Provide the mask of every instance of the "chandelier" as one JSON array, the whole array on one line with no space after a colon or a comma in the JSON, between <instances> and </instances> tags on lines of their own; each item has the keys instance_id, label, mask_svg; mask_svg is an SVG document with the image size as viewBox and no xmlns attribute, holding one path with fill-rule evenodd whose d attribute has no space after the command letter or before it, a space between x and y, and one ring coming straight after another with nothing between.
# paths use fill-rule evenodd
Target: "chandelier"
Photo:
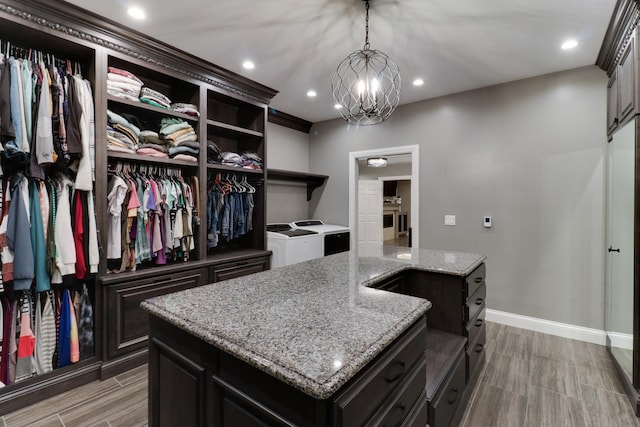
<instances>
[{"instance_id":1,"label":"chandelier","mask_svg":"<svg viewBox=\"0 0 640 427\"><path fill-rule=\"evenodd\" d=\"M365 43L363 49L353 52L340 63L332 79L332 87L334 104L341 117L350 123L358 125L372 125L380 123L388 118L396 108L399 102L401 87L401 78L398 66L390 57L378 50L371 50L369 40L369 0L364 0L366 11Z\"/></svg>"}]
</instances>

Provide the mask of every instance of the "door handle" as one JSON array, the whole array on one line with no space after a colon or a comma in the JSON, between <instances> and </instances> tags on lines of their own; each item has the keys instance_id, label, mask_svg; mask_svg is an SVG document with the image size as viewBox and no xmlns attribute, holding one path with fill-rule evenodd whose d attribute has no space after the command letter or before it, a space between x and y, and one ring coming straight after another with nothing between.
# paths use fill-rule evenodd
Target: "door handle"
<instances>
[{"instance_id":1,"label":"door handle","mask_svg":"<svg viewBox=\"0 0 640 427\"><path fill-rule=\"evenodd\" d=\"M613 248L611 245L608 249L608 252L615 252L620 253L620 249L618 247L617 249L613 249Z\"/></svg>"},{"instance_id":2,"label":"door handle","mask_svg":"<svg viewBox=\"0 0 640 427\"><path fill-rule=\"evenodd\" d=\"M475 279L475 283L479 283L478 284L482 282L483 280L483 278L481 277L479 277Z\"/></svg>"}]
</instances>

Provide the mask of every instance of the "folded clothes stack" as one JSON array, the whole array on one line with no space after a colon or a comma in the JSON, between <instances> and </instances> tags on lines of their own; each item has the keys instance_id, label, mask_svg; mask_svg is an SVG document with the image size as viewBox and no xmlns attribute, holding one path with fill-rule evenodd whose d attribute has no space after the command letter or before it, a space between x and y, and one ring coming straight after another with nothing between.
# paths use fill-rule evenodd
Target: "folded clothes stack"
<instances>
[{"instance_id":1,"label":"folded clothes stack","mask_svg":"<svg viewBox=\"0 0 640 427\"><path fill-rule=\"evenodd\" d=\"M133 101L139 102L139 98L143 83L138 77L128 71L113 67L108 67L107 82L107 90L108 94Z\"/></svg>"},{"instance_id":2,"label":"folded clothes stack","mask_svg":"<svg viewBox=\"0 0 640 427\"><path fill-rule=\"evenodd\" d=\"M243 164L242 163L243 168L253 169L258 170L262 170L262 161L261 157L256 154L258 153L252 152L244 152L241 156Z\"/></svg>"},{"instance_id":3,"label":"folded clothes stack","mask_svg":"<svg viewBox=\"0 0 640 427\"><path fill-rule=\"evenodd\" d=\"M163 140L160 138L158 133L150 130L144 130L140 132L139 139L139 147L137 151L137 154L161 158L168 158L168 148Z\"/></svg>"},{"instance_id":4,"label":"folded clothes stack","mask_svg":"<svg viewBox=\"0 0 640 427\"><path fill-rule=\"evenodd\" d=\"M199 154L199 143L194 129L189 123L183 120L175 118L164 118L161 122L161 126L159 136L168 148L169 157L176 159L197 162Z\"/></svg>"},{"instance_id":5,"label":"folded clothes stack","mask_svg":"<svg viewBox=\"0 0 640 427\"><path fill-rule=\"evenodd\" d=\"M108 118L107 133L107 150L131 153L135 153L138 148L139 138L140 132L139 128L120 115L109 110L107 113Z\"/></svg>"},{"instance_id":6,"label":"folded clothes stack","mask_svg":"<svg viewBox=\"0 0 640 427\"><path fill-rule=\"evenodd\" d=\"M143 87L140 92L139 100L144 103L161 108L169 109L171 106L171 101L168 97L161 93L157 91L147 87Z\"/></svg>"},{"instance_id":7,"label":"folded clothes stack","mask_svg":"<svg viewBox=\"0 0 640 427\"><path fill-rule=\"evenodd\" d=\"M238 153L232 152L221 152L222 162L223 165L238 167L242 167L243 166L243 162L242 158Z\"/></svg>"},{"instance_id":8,"label":"folded clothes stack","mask_svg":"<svg viewBox=\"0 0 640 427\"><path fill-rule=\"evenodd\" d=\"M200 114L196 105L187 103L175 103L171 104L170 109L173 111L182 113L187 114L194 117L198 117L201 115Z\"/></svg>"},{"instance_id":9,"label":"folded clothes stack","mask_svg":"<svg viewBox=\"0 0 640 427\"><path fill-rule=\"evenodd\" d=\"M210 163L219 164L222 162L222 158L220 150L216 143L208 139L207 144L207 162Z\"/></svg>"}]
</instances>

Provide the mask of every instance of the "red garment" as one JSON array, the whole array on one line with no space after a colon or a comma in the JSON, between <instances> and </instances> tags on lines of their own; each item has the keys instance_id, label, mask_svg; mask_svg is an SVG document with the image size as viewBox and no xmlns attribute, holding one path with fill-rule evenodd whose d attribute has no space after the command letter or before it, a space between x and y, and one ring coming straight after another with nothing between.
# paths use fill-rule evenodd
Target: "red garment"
<instances>
[{"instance_id":1,"label":"red garment","mask_svg":"<svg viewBox=\"0 0 640 427\"><path fill-rule=\"evenodd\" d=\"M129 78L138 82L142 84L143 82L137 77L133 74L128 71L109 66L111 67L108 67L108 72L111 73L120 75Z\"/></svg>"},{"instance_id":2,"label":"red garment","mask_svg":"<svg viewBox=\"0 0 640 427\"><path fill-rule=\"evenodd\" d=\"M83 213L80 192L76 190L75 197L75 208L73 236L76 254L76 260L75 277L78 279L84 279L87 271L85 261L83 241L84 237L83 220Z\"/></svg>"},{"instance_id":3,"label":"red garment","mask_svg":"<svg viewBox=\"0 0 640 427\"><path fill-rule=\"evenodd\" d=\"M34 350L35 348L36 338L31 329L30 324L30 314L27 312L21 314L21 328L20 335L18 343L18 347L17 358L24 358L33 356Z\"/></svg>"}]
</instances>

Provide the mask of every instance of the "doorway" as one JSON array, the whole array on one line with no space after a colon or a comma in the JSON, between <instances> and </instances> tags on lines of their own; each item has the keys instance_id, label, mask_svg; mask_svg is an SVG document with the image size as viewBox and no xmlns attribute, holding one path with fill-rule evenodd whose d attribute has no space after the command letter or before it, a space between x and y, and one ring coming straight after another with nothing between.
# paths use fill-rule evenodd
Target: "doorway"
<instances>
[{"instance_id":1,"label":"doorway","mask_svg":"<svg viewBox=\"0 0 640 427\"><path fill-rule=\"evenodd\" d=\"M359 241L383 243L383 237L382 227L384 222L383 211L383 199L382 194L384 181L409 181L410 207L407 207L406 217L395 218L394 229L399 226L403 219L407 226L406 234L410 235L411 247L419 247L419 149L418 145L405 146L370 150L349 153L349 225L352 231L351 236L352 247L356 247ZM374 177L371 172L372 168L367 168L362 164L368 157L386 157L390 160L394 158L405 157L408 164L404 173L390 176L381 173ZM363 203L374 204L380 207L363 222L364 217L359 208ZM365 193L360 181L375 181L379 184L367 183L369 198L363 198ZM373 201L371 194L374 188L379 188L380 201ZM379 224L380 232L371 232L374 223ZM410 228L407 221L411 217ZM367 213L371 209L366 209L363 214ZM364 232L367 235L361 236Z\"/></svg>"},{"instance_id":2,"label":"doorway","mask_svg":"<svg viewBox=\"0 0 640 427\"><path fill-rule=\"evenodd\" d=\"M383 214L383 245L407 247L411 245L411 175L403 175L401 176L382 176L378 178L383 184L382 204ZM406 166L410 167L410 163Z\"/></svg>"}]
</instances>

